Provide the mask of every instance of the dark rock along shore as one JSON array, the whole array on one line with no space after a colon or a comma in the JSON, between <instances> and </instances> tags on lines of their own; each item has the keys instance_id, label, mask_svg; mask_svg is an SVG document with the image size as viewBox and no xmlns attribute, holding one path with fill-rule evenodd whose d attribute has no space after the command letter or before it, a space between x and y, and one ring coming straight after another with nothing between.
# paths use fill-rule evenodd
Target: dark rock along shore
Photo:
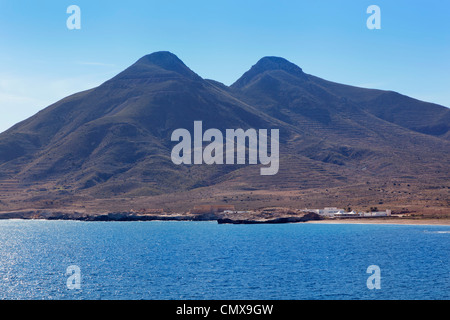
<instances>
[{"instance_id":1,"label":"dark rock along shore","mask_svg":"<svg viewBox=\"0 0 450 320\"><path fill-rule=\"evenodd\" d=\"M61 220L96 221L185 221L216 221L220 224L256 224L271 223L271 224L304 222L312 220L322 220L320 216L314 213L308 213L301 215L295 215L287 216L281 213L278 218L276 212L272 218L265 218L250 216L246 217L240 214L235 218L231 218L226 214L217 213L197 214L172 214L150 215L143 215L127 212L123 212L100 214L85 214L76 212L72 213L59 212L33 211L21 211L17 212L0 213L0 219L31 219Z\"/></svg>"}]
</instances>

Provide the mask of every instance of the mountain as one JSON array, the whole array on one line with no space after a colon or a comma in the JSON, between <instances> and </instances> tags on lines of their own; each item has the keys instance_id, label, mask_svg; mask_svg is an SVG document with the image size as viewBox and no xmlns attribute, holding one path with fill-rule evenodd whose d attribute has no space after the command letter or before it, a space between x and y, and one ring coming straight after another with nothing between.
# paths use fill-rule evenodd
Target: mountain
<instances>
[{"instance_id":1,"label":"mountain","mask_svg":"<svg viewBox=\"0 0 450 320\"><path fill-rule=\"evenodd\" d=\"M269 205L309 206L314 205L352 206L387 205L404 208L410 206L431 207L439 211L448 204L450 138L450 109L410 98L394 92L361 88L330 82L305 73L300 67L280 57L264 57L230 87L213 80L205 80L191 70L176 56L169 52L156 52L143 57L118 75L95 88L72 95L57 102L0 134L0 210L68 206L98 210L110 204L114 207L158 206L174 210L188 210L193 203L231 203L247 208ZM261 176L256 165L174 165L171 160L171 134L175 129L186 128L192 133L194 121L202 120L204 128L231 129L280 129L280 170L275 176Z\"/></svg>"},{"instance_id":2,"label":"mountain","mask_svg":"<svg viewBox=\"0 0 450 320\"><path fill-rule=\"evenodd\" d=\"M414 131L448 139L448 133L450 129L450 109L442 106L413 99L395 92L354 87L331 82L303 73L302 69L282 58L274 57L264 57L230 87L242 93L241 97L245 100L260 105L268 112L287 121L295 121L292 116L302 116L326 124L330 122L332 114L336 111L351 112L366 112L380 119Z\"/></svg>"},{"instance_id":3,"label":"mountain","mask_svg":"<svg viewBox=\"0 0 450 320\"><path fill-rule=\"evenodd\" d=\"M202 120L204 126L221 129L237 127L242 128L283 126L280 122L267 116L251 106L245 104L202 79L187 67L173 54L166 52L157 52L144 57L115 77L94 89L71 96L58 102L0 135L0 156L3 176L13 177L25 183L43 182L50 179L59 185L70 185L77 189L86 189L101 185L103 194L130 192L149 194L190 188L212 178L197 168L175 166L170 159L170 151L173 144L170 139L171 133L178 128L192 128L195 120ZM215 171L227 171L231 169L218 167L209 174L215 176ZM202 176L201 182L196 176Z\"/></svg>"}]
</instances>

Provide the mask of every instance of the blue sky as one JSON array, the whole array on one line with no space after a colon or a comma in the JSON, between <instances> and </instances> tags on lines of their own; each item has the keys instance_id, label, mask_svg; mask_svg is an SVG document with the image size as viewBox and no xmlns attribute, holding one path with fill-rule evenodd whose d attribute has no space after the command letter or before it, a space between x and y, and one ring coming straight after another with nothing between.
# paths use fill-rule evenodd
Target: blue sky
<instances>
[{"instance_id":1,"label":"blue sky","mask_svg":"<svg viewBox=\"0 0 450 320\"><path fill-rule=\"evenodd\" d=\"M115 2L99 0L57 0L49 1L0 0L0 132L62 98L70 94L97 86L121 71L144 55L156 51L164 50L173 52L200 76L217 80L229 85L236 80L263 56L281 56L300 66L305 72L336 82L365 87L392 90L423 100L450 106L450 1L435 0L405 1L324 0L298 1L269 0L185 1L142 1L134 0ZM81 8L81 30L70 30L66 27L67 7L74 4ZM370 30L366 27L367 7L374 4L381 8L381 30Z\"/></svg>"}]
</instances>

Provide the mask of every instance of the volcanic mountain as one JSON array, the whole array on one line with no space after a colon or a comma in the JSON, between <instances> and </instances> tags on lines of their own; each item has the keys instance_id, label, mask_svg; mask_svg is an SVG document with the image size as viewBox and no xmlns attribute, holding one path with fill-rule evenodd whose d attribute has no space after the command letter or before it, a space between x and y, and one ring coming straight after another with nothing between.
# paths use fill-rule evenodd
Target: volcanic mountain
<instances>
[{"instance_id":1,"label":"volcanic mountain","mask_svg":"<svg viewBox=\"0 0 450 320\"><path fill-rule=\"evenodd\" d=\"M0 210L73 206L77 208L89 206L92 211L111 203L114 208L127 208L137 206L159 206L171 210L187 210L192 203L226 203L248 208L272 205L318 206L323 205L364 207L369 205L406 207L412 205L441 209L447 207L450 170L450 108L419 101L395 92L361 88L330 82L305 73L300 67L280 57L264 57L231 86L201 78L171 52L156 52L143 57L118 75L95 88L72 95L57 102L0 134ZM276 176L261 176L257 165L174 165L171 160L171 134L175 129L184 128L192 132L193 122L201 119L204 128L231 129L280 129L280 170Z\"/></svg>"}]
</instances>

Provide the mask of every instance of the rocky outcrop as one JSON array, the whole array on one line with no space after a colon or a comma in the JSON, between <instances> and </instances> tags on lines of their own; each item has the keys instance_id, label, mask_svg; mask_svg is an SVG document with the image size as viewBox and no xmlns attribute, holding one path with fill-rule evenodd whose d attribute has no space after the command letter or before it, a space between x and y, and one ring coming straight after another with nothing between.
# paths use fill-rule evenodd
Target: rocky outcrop
<instances>
[{"instance_id":1,"label":"rocky outcrop","mask_svg":"<svg viewBox=\"0 0 450 320\"><path fill-rule=\"evenodd\" d=\"M260 219L256 220L248 219L231 219L229 218L219 219L216 221L220 224L272 224L289 223L293 223L304 222L312 220L321 220L322 218L318 215L314 213L308 213L301 217L295 216L283 217L271 219Z\"/></svg>"},{"instance_id":2,"label":"rocky outcrop","mask_svg":"<svg viewBox=\"0 0 450 320\"><path fill-rule=\"evenodd\" d=\"M148 214L137 214L133 212L117 212L101 214L89 214L77 212L65 212L37 210L34 211L0 212L0 219L35 219L58 220L100 221L192 221L216 221L220 224L257 224L270 223L274 224L304 222L312 220L321 220L320 216L314 213L301 214L292 212L292 215L287 215L286 212L272 212L270 216L266 216L259 214L247 214L229 215L221 213L189 214L170 214L166 213L150 215Z\"/></svg>"}]
</instances>

